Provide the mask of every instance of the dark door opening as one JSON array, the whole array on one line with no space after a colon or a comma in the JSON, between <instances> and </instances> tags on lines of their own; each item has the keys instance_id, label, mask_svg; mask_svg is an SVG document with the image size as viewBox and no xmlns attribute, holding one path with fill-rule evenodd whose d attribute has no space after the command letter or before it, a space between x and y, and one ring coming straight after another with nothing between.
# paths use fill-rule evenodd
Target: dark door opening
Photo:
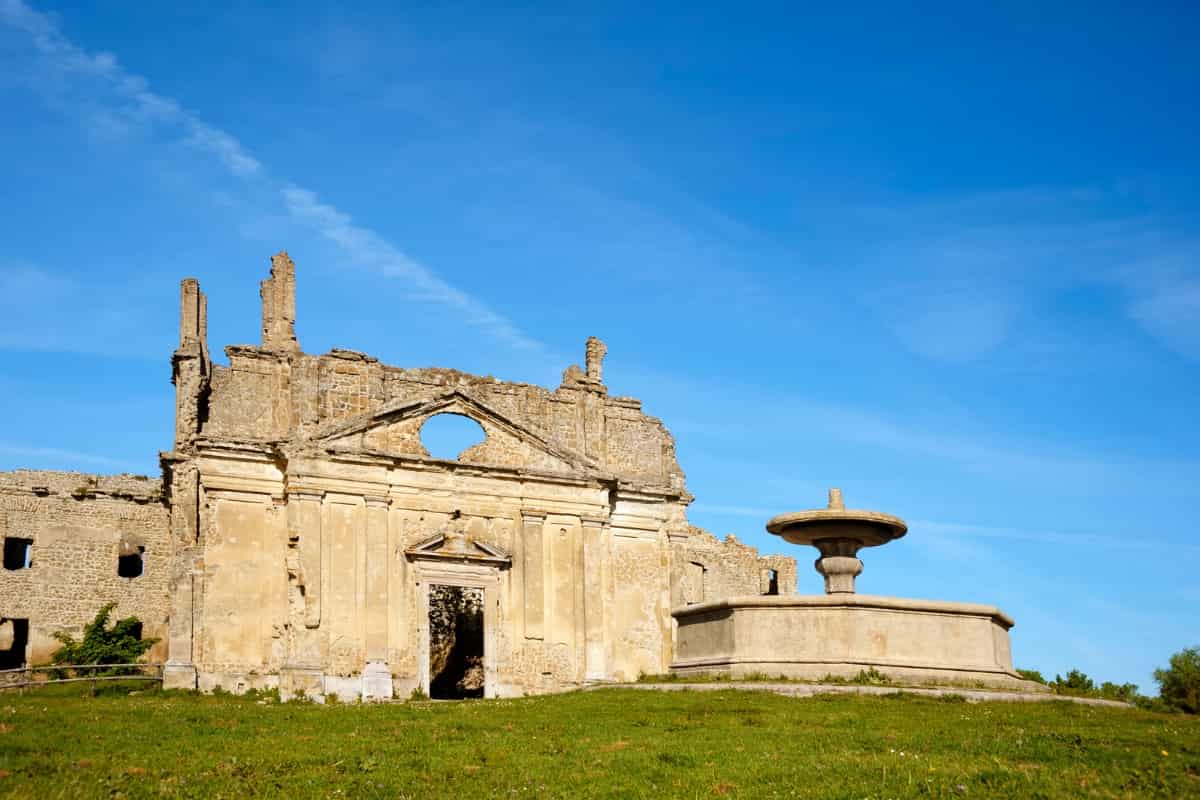
<instances>
[{"instance_id":1,"label":"dark door opening","mask_svg":"<svg viewBox=\"0 0 1200 800\"><path fill-rule=\"evenodd\" d=\"M779 595L778 576L778 572L774 569L767 569L767 581L768 585L765 594L770 595Z\"/></svg>"},{"instance_id":2,"label":"dark door opening","mask_svg":"<svg viewBox=\"0 0 1200 800\"><path fill-rule=\"evenodd\" d=\"M29 629L29 619L0 619L0 664L0 670L24 668L26 664L26 651L28 643Z\"/></svg>"},{"instance_id":3,"label":"dark door opening","mask_svg":"<svg viewBox=\"0 0 1200 800\"><path fill-rule=\"evenodd\" d=\"M484 639L483 590L479 588L439 585L430 585L429 605L430 643L430 696L434 699L482 698L484 689L483 646Z\"/></svg>"}]
</instances>

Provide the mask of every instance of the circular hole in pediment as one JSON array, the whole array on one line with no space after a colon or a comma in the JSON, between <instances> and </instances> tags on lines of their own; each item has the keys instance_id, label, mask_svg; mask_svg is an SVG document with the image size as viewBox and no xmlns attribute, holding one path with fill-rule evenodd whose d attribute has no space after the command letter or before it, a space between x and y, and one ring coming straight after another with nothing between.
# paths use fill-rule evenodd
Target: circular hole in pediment
<instances>
[{"instance_id":1,"label":"circular hole in pediment","mask_svg":"<svg viewBox=\"0 0 1200 800\"><path fill-rule=\"evenodd\" d=\"M426 450L433 458L444 460L456 460L469 448L486 440L486 433L477 421L464 415L453 413L441 413L430 417L420 428L420 439Z\"/></svg>"}]
</instances>

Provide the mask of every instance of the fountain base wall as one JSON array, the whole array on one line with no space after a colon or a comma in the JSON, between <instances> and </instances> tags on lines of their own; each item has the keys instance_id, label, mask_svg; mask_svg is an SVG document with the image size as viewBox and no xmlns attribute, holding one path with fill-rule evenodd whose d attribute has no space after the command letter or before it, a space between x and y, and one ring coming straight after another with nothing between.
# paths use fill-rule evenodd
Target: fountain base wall
<instances>
[{"instance_id":1,"label":"fountain base wall","mask_svg":"<svg viewBox=\"0 0 1200 800\"><path fill-rule=\"evenodd\" d=\"M678 624L672 672L680 674L720 673L740 678L753 673L817 680L828 675L851 678L869 667L902 682L973 684L1027 690L1045 689L1038 684L1024 680L1013 670L1009 634L1014 621L994 606L852 594L737 597L678 608L672 612Z\"/></svg>"}]
</instances>

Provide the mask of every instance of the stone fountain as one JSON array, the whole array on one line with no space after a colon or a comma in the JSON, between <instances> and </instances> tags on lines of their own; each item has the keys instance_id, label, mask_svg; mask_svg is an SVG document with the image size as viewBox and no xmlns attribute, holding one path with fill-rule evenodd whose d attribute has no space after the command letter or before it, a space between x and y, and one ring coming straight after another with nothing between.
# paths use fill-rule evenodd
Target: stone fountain
<instances>
[{"instance_id":1,"label":"stone fountain","mask_svg":"<svg viewBox=\"0 0 1200 800\"><path fill-rule=\"evenodd\" d=\"M863 571L863 563L856 555L861 548L882 545L901 537L907 532L906 522L894 516L874 511L845 509L841 489L831 488L827 508L782 514L771 519L766 526L770 533L780 536L789 543L815 546L822 555L815 563L816 570L825 578L826 594L855 593L855 578Z\"/></svg>"},{"instance_id":2,"label":"stone fountain","mask_svg":"<svg viewBox=\"0 0 1200 800\"><path fill-rule=\"evenodd\" d=\"M845 508L841 490L831 488L827 507L783 514L770 519L765 528L792 544L815 546L820 554L814 566L825 582L825 594L743 596L685 606L671 612L677 621L674 672L684 674L718 673L736 677L761 674L816 680L828 676L853 678L865 670L876 670L898 683L923 683L999 687L1043 692L1045 687L1023 680L1013 669L1008 632L1014 621L994 606L857 594L854 583L864 568L857 554L864 548L881 546L906 535L906 522L886 513Z\"/></svg>"}]
</instances>

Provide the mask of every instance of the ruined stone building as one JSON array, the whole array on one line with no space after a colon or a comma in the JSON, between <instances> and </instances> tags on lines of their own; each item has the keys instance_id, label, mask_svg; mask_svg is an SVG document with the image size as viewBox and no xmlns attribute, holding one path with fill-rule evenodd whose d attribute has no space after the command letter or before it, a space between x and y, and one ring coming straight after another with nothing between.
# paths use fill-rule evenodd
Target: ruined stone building
<instances>
[{"instance_id":1,"label":"ruined stone building","mask_svg":"<svg viewBox=\"0 0 1200 800\"><path fill-rule=\"evenodd\" d=\"M164 661L167 687L279 688L285 696L406 697L413 690L502 696L555 690L666 672L672 661L675 607L733 595L795 593L796 571L792 558L764 557L731 537L722 542L687 522L689 495L670 432L634 398L610 396L601 376L605 345L589 338L584 367L570 366L555 391L437 368L390 367L363 353L336 349L322 356L302 353L295 331L294 263L281 252L262 283L262 345L227 346L228 367L211 360L206 333L206 298L193 278L182 282L180 340L172 361L177 405L173 448L161 454L162 479L28 471L0 473L0 529L5 549L0 588L0 667L47 660L58 629L78 633L103 602L117 601L117 616L138 615L147 634L163 638L150 657ZM450 460L431 457L422 443L421 430L431 416L464 415L480 425L485 439Z\"/></svg>"}]
</instances>

